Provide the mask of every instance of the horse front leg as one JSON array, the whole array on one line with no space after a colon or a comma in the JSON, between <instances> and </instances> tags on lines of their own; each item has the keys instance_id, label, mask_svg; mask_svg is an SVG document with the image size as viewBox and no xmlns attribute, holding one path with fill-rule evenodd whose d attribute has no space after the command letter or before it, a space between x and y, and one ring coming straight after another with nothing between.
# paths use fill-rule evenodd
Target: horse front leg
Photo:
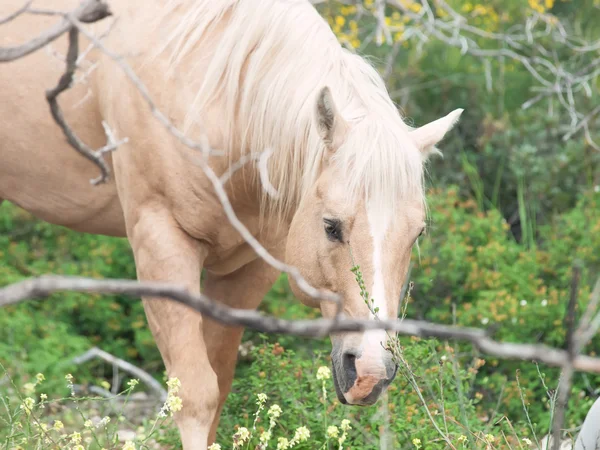
<instances>
[{"instance_id":1,"label":"horse front leg","mask_svg":"<svg viewBox=\"0 0 600 450\"><path fill-rule=\"evenodd\" d=\"M184 450L206 450L209 432L219 404L219 389L216 375L210 364L204 340L201 315L185 306L166 299L143 298L143 302L148 322L166 367L169 377L177 377L182 384L178 395L182 400L182 409L174 414L174 418L180 432ZM202 244L185 233L166 210L145 209L136 211L137 220L129 228L129 237L134 253L139 281L157 281L175 283L185 286L190 292L198 293L200 289L200 273L207 251Z\"/></svg>"},{"instance_id":2,"label":"horse front leg","mask_svg":"<svg viewBox=\"0 0 600 450\"><path fill-rule=\"evenodd\" d=\"M256 309L259 304L277 279L279 272L260 259L250 263L231 274L224 276L218 276L208 273L205 280L203 290L206 295L231 307L247 309ZM239 345L244 331L243 327L236 327L226 326L206 318L204 325L204 335L210 361L213 368L217 372L220 396L218 409L211 428L209 439L210 443L214 442L221 412L231 388L237 359ZM234 430L227 430L232 434Z\"/></svg>"}]
</instances>

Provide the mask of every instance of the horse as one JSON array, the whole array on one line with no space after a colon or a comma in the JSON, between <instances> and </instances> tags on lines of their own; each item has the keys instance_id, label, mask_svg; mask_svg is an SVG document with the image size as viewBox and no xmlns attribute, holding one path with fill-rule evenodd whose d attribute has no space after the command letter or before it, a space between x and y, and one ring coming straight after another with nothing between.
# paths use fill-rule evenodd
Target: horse
<instances>
[{"instance_id":1,"label":"horse","mask_svg":"<svg viewBox=\"0 0 600 450\"><path fill-rule=\"evenodd\" d=\"M67 123L91 149L106 145L105 124L116 137L129 139L106 159L112 175L107 183L91 186L98 169L71 149L49 114L43 91L53 86L63 72L67 41L65 35L46 48L0 67L0 198L14 203L40 219L81 232L126 237L133 251L138 280L176 283L235 308L255 309L280 273L264 261L229 222L211 181L193 160L201 156L218 176L226 173L241 157L259 157L267 148L272 150L264 168L277 195L269 194L258 164L247 164L231 174L224 188L239 219L270 254L297 268L311 286L340 296L343 317L362 319L397 318L401 289L406 279L413 246L425 229L426 209L423 166L459 117L461 108L418 128L408 125L389 96L382 78L367 60L341 46L325 20L307 0L123 0L110 2L115 18L109 31L102 22L86 26L93 32L103 35L104 46L123 57L143 82L156 107L185 135L221 151L200 156L155 119L148 104L114 59L95 48L80 59L77 81L59 98ZM223 404L230 390L243 328L219 324L167 299L142 299L146 317L169 376L181 380L182 409L173 415L185 450L205 449L214 440ZM338 400L347 405L370 405L377 401L396 375L397 367L384 347L385 331L331 334L332 373ZM0 46L16 45L53 24L54 16L23 14L0 28ZM310 297L291 277L291 290L303 303L320 309L324 318L335 317L337 305ZM366 287L374 299L371 307L366 305L351 272L353 261L360 266ZM76 6L75 0L47 0L44 7L68 12ZM3 0L0 17L19 9L22 0ZM82 38L81 49L90 43Z\"/></svg>"}]
</instances>

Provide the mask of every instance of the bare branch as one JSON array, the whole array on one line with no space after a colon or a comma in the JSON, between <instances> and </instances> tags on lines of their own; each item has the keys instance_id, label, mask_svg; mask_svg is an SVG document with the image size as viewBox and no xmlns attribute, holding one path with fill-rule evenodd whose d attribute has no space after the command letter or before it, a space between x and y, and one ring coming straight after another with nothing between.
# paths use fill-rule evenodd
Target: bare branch
<instances>
[{"instance_id":1,"label":"bare branch","mask_svg":"<svg viewBox=\"0 0 600 450\"><path fill-rule=\"evenodd\" d=\"M576 334L575 325L575 312L577 300L579 284L581 276L581 267L579 262L576 262L573 267L573 272L571 285L570 296L565 317L567 352L567 362L563 367L558 388L556 403L552 426L553 450L560 450L561 440L561 434L564 423L566 410L571 391L574 372L574 361L577 355L577 350L578 344L575 338Z\"/></svg>"},{"instance_id":2,"label":"bare branch","mask_svg":"<svg viewBox=\"0 0 600 450\"><path fill-rule=\"evenodd\" d=\"M71 86L76 68L76 63L78 56L78 32L77 28L73 27L69 31L69 45L66 62L66 69L64 73L61 77L56 87L46 92L46 97L49 104L52 116L63 132L71 146L80 154L92 162L100 168L101 175L97 178L90 181L94 185L105 182L109 179L110 170L102 155L106 150L95 151L88 147L75 133L68 125L62 113L62 111L57 101L57 97Z\"/></svg>"},{"instance_id":3,"label":"bare branch","mask_svg":"<svg viewBox=\"0 0 600 450\"><path fill-rule=\"evenodd\" d=\"M15 304L26 299L44 297L59 291L68 291L119 294L136 297L141 296L167 298L188 306L212 319L228 325L248 327L263 332L310 337L323 337L333 332L357 332L376 329L392 331L402 335L463 340L471 343L483 353L507 359L534 360L553 366L563 367L570 364L568 352L543 345L522 344L496 341L489 337L484 330L429 323L425 321L411 320L357 320L347 319L341 316L333 320L323 319L289 321L262 314L256 311L231 308L214 301L202 294L196 295L190 293L181 287L162 283L141 283L130 280L97 280L79 277L43 276L12 284L0 289L0 307ZM600 359L587 356L576 356L572 362L573 369L587 372L600 373Z\"/></svg>"},{"instance_id":4,"label":"bare branch","mask_svg":"<svg viewBox=\"0 0 600 450\"><path fill-rule=\"evenodd\" d=\"M157 394L161 401L165 401L167 397L167 393L160 383L153 378L150 374L128 362L106 352L96 347L94 347L81 355L73 358L73 363L77 364L81 364L95 358L98 358L103 360L138 378L146 384Z\"/></svg>"},{"instance_id":5,"label":"bare branch","mask_svg":"<svg viewBox=\"0 0 600 450\"><path fill-rule=\"evenodd\" d=\"M68 31L72 26L71 21L63 17L63 20L51 28L24 44L12 47L0 47L0 62L9 62L23 57L43 47L56 39ZM91 23L102 19L111 15L108 5L104 0L87 0L79 4L81 5L70 14L82 23ZM8 21L29 10L29 2L25 8L2 20L1 24Z\"/></svg>"},{"instance_id":6,"label":"bare branch","mask_svg":"<svg viewBox=\"0 0 600 450\"><path fill-rule=\"evenodd\" d=\"M22 14L27 11L33 0L28 0L23 6L14 12L8 15L3 18L0 18L0 25L2 25L9 22L13 20Z\"/></svg>"}]
</instances>

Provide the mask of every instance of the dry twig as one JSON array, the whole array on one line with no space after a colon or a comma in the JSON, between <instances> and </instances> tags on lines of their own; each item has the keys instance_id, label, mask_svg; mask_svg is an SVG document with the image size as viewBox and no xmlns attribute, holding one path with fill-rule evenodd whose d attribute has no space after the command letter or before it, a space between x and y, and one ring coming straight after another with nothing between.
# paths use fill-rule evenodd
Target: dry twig
<instances>
[{"instance_id":1,"label":"dry twig","mask_svg":"<svg viewBox=\"0 0 600 450\"><path fill-rule=\"evenodd\" d=\"M161 283L140 282L129 280L99 280L77 277L43 276L12 284L0 289L0 307L15 304L26 299L44 297L58 291L67 291L120 294L131 296L164 297L186 305L210 318L225 324L248 327L262 332L292 335L307 337L323 337L333 332L356 332L379 329L383 329L404 335L468 341L484 353L506 359L535 360L549 365L563 367L570 363L575 370L600 373L600 359L578 355L570 362L568 352L543 345L522 344L496 341L489 337L484 330L436 324L418 320L359 320L347 319L342 316L334 320L322 319L288 321L264 315L256 311L230 308L201 294L197 295L191 294L182 287Z\"/></svg>"}]
</instances>

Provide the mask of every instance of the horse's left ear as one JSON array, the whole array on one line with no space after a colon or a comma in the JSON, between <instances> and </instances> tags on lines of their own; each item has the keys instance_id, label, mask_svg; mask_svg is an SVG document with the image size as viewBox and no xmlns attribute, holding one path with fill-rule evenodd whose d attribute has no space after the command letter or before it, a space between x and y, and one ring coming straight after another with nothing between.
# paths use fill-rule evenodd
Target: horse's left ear
<instances>
[{"instance_id":1,"label":"horse's left ear","mask_svg":"<svg viewBox=\"0 0 600 450\"><path fill-rule=\"evenodd\" d=\"M424 160L425 160L433 153L440 153L436 146L443 138L448 131L451 130L458 120L464 109L456 109L444 117L436 120L411 131L410 135L421 152Z\"/></svg>"},{"instance_id":2,"label":"horse's left ear","mask_svg":"<svg viewBox=\"0 0 600 450\"><path fill-rule=\"evenodd\" d=\"M331 91L326 85L318 93L315 111L317 124L320 135L327 147L331 150L336 150L344 141L348 125L336 108Z\"/></svg>"}]
</instances>

